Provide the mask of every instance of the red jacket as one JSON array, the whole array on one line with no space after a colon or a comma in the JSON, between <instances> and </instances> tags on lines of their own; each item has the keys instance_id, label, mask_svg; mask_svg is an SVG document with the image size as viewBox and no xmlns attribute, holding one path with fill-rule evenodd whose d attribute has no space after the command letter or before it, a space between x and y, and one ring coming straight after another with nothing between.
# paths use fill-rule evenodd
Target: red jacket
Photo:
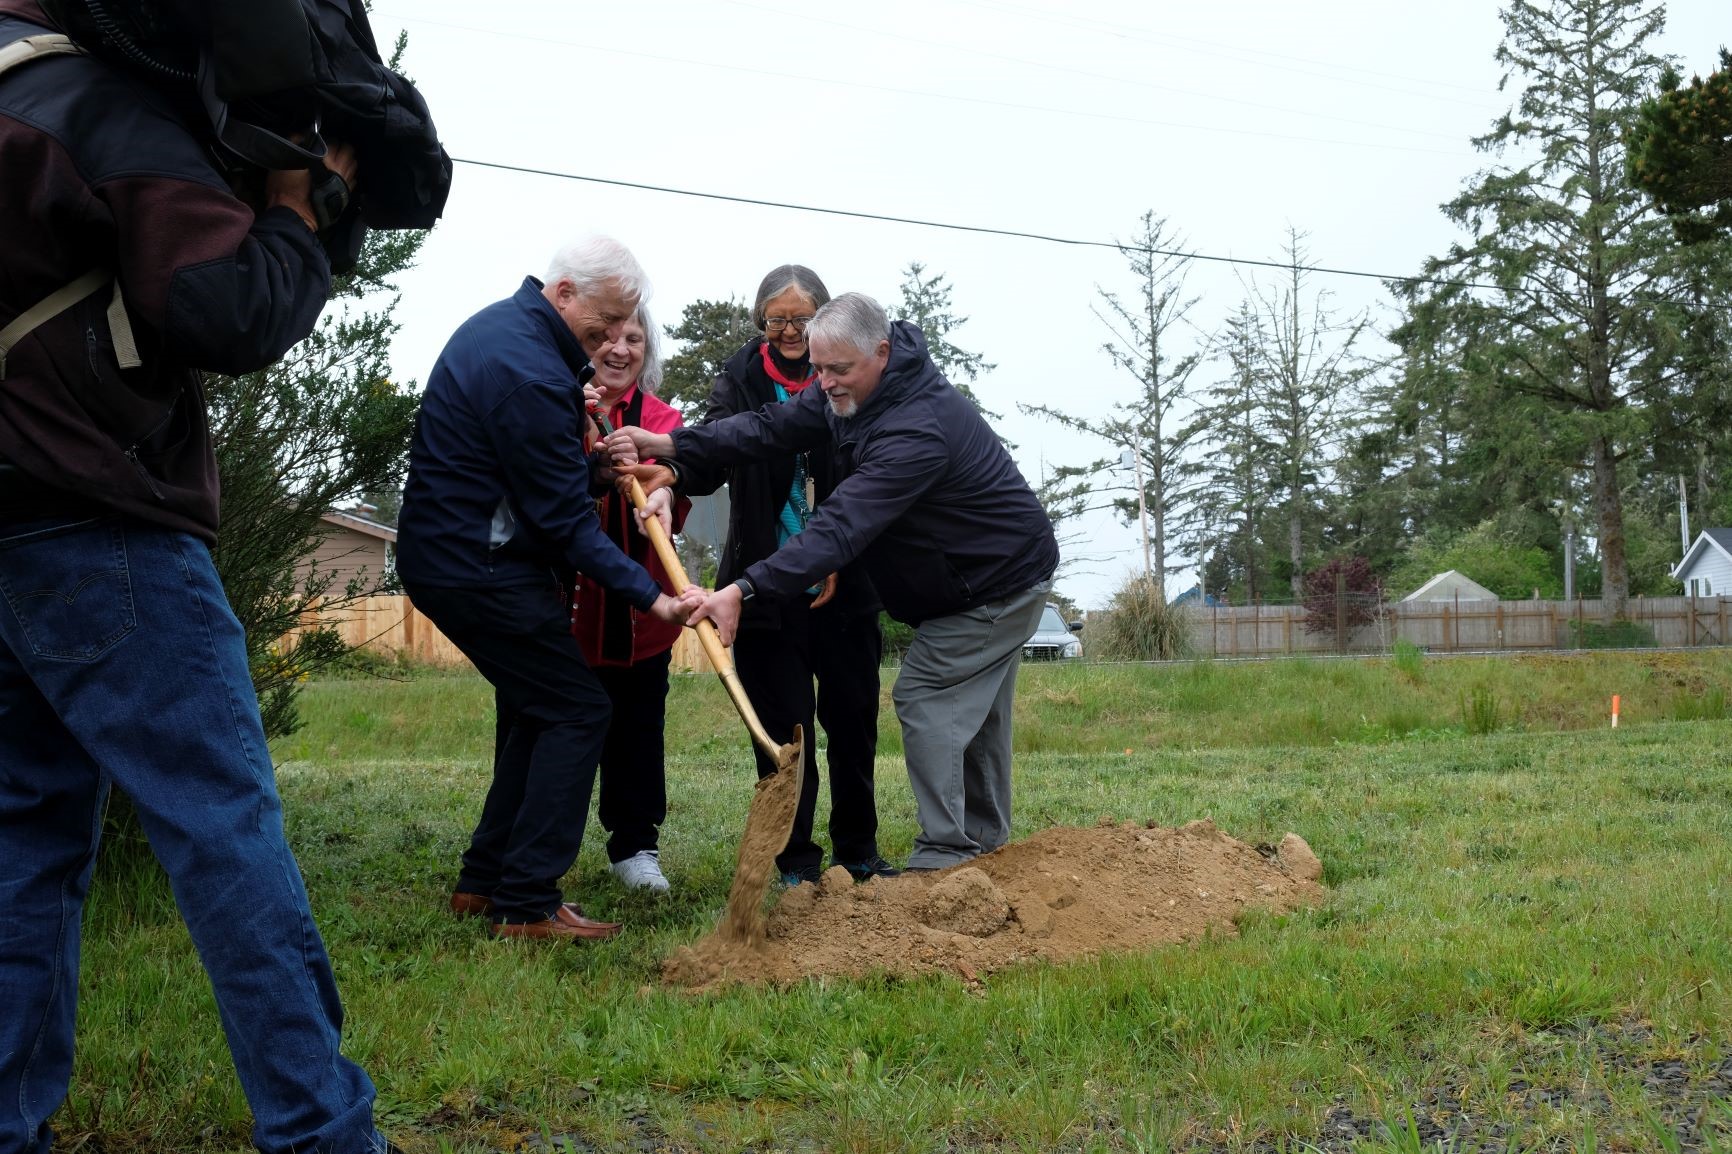
<instances>
[{"instance_id":1,"label":"red jacket","mask_svg":"<svg viewBox=\"0 0 1732 1154\"><path fill-rule=\"evenodd\" d=\"M576 578L571 628L591 666L625 666L671 649L682 627L661 621L631 606L628 601L580 574ZM635 528L630 501L611 487L597 502L604 531L670 595L676 592L649 539ZM668 433L684 424L678 411L634 384L608 412L613 427L636 426L657 433ZM690 500L678 497L673 510L674 529L678 533L690 508Z\"/></svg>"}]
</instances>

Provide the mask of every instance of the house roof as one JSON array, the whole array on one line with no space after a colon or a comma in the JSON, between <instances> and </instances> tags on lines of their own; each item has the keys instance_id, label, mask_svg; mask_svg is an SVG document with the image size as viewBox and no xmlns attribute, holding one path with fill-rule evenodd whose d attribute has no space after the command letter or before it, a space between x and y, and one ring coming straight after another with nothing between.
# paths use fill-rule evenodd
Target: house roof
<instances>
[{"instance_id":1,"label":"house roof","mask_svg":"<svg viewBox=\"0 0 1732 1154\"><path fill-rule=\"evenodd\" d=\"M1406 602L1455 599L1489 601L1500 600L1495 593L1455 570L1451 569L1436 575L1419 588L1402 599Z\"/></svg>"},{"instance_id":2,"label":"house roof","mask_svg":"<svg viewBox=\"0 0 1732 1154\"><path fill-rule=\"evenodd\" d=\"M322 520L329 524L352 530L393 543L397 541L397 530L393 527L372 520L352 511L344 510L332 510L322 516Z\"/></svg>"},{"instance_id":3,"label":"house roof","mask_svg":"<svg viewBox=\"0 0 1732 1154\"><path fill-rule=\"evenodd\" d=\"M1696 540L1680 562L1672 571L1673 577L1680 577L1699 560L1701 553L1708 549L1716 550L1728 560L1732 562L1732 528L1709 528L1701 531Z\"/></svg>"}]
</instances>

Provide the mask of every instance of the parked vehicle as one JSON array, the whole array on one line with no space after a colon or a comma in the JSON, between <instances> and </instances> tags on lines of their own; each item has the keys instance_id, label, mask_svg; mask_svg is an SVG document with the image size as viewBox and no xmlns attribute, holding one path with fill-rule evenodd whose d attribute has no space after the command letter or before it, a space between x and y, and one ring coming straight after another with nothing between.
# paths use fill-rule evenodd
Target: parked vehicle
<instances>
[{"instance_id":1,"label":"parked vehicle","mask_svg":"<svg viewBox=\"0 0 1732 1154\"><path fill-rule=\"evenodd\" d=\"M1034 632L1023 646L1023 659L1031 661L1049 661L1081 658L1083 650L1081 640L1072 634L1081 632L1083 625L1081 619L1066 623L1059 607L1049 602L1045 607Z\"/></svg>"}]
</instances>

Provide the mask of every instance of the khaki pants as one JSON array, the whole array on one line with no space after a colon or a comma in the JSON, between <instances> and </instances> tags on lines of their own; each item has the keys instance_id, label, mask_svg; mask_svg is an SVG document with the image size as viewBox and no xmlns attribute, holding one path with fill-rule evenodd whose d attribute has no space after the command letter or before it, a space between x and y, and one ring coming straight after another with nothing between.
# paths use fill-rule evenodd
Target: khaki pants
<instances>
[{"instance_id":1,"label":"khaki pants","mask_svg":"<svg viewBox=\"0 0 1732 1154\"><path fill-rule=\"evenodd\" d=\"M917 868L943 868L997 848L1008 841L1010 826L1012 741L1012 705L1023 645L1034 630L1052 583L1043 582L1019 594L921 624L906 655L893 692L920 828L908 865Z\"/></svg>"}]
</instances>

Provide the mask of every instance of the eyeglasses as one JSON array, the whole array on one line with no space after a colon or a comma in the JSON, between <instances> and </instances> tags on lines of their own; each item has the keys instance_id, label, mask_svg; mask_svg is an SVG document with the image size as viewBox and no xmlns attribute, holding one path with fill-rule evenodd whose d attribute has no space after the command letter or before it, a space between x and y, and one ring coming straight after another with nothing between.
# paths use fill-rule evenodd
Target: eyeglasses
<instances>
[{"instance_id":1,"label":"eyeglasses","mask_svg":"<svg viewBox=\"0 0 1732 1154\"><path fill-rule=\"evenodd\" d=\"M796 333L803 333L814 318L810 315L789 318L777 317L769 317L765 319L765 328L767 332L778 333L791 325Z\"/></svg>"}]
</instances>

